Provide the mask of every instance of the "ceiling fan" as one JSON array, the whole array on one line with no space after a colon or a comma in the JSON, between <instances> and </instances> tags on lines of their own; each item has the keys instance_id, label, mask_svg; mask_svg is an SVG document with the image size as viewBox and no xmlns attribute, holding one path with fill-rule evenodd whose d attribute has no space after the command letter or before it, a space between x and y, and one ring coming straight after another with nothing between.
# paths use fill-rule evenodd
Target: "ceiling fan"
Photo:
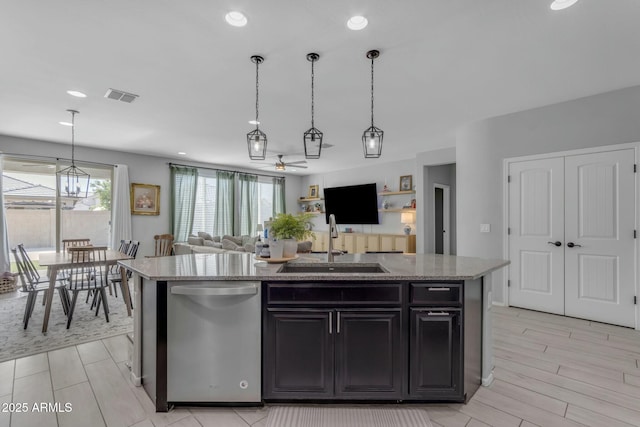
<instances>
[{"instance_id":1,"label":"ceiling fan","mask_svg":"<svg viewBox=\"0 0 640 427\"><path fill-rule=\"evenodd\" d=\"M275 170L282 170L280 171L286 170L286 166L289 166L299 168L307 168L307 166L303 166L303 164L307 163L306 160L295 161L291 162L284 162L282 153L277 155L278 158L275 163Z\"/></svg>"}]
</instances>

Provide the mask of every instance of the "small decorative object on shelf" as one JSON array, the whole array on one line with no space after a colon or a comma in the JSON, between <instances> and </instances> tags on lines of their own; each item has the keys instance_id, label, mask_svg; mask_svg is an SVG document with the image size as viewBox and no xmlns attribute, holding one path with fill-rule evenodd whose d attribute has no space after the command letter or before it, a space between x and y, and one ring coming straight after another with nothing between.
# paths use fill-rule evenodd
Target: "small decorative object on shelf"
<instances>
[{"instance_id":1,"label":"small decorative object on shelf","mask_svg":"<svg viewBox=\"0 0 640 427\"><path fill-rule=\"evenodd\" d=\"M416 207L416 199L414 198L412 199L411 200L411 208L415 209Z\"/></svg>"},{"instance_id":2,"label":"small decorative object on shelf","mask_svg":"<svg viewBox=\"0 0 640 427\"><path fill-rule=\"evenodd\" d=\"M319 203L315 203L314 207L314 211L316 212L320 212L321 210L321 204Z\"/></svg>"},{"instance_id":3,"label":"small decorative object on shelf","mask_svg":"<svg viewBox=\"0 0 640 427\"><path fill-rule=\"evenodd\" d=\"M400 191L410 191L413 189L412 180L412 175L409 175L405 176L401 176L400 179Z\"/></svg>"},{"instance_id":4,"label":"small decorative object on shelf","mask_svg":"<svg viewBox=\"0 0 640 427\"><path fill-rule=\"evenodd\" d=\"M389 192L390 190L387 184L385 184L383 188L382 192Z\"/></svg>"},{"instance_id":5,"label":"small decorative object on shelf","mask_svg":"<svg viewBox=\"0 0 640 427\"><path fill-rule=\"evenodd\" d=\"M392 206L388 199L384 199L382 203L382 208L384 209L388 209Z\"/></svg>"}]
</instances>

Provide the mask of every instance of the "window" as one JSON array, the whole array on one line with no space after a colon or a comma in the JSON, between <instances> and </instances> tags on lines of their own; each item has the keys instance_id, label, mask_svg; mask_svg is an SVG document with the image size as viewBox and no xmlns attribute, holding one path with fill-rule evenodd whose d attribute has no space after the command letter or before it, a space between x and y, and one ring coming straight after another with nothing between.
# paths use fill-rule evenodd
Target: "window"
<instances>
[{"instance_id":1,"label":"window","mask_svg":"<svg viewBox=\"0 0 640 427\"><path fill-rule=\"evenodd\" d=\"M257 224L261 224L275 216L277 212L274 212L274 178L262 176L258 177L251 175L204 169L198 169L196 196L191 234L196 234L202 230L213 235L236 234L257 234Z\"/></svg>"},{"instance_id":2,"label":"window","mask_svg":"<svg viewBox=\"0 0 640 427\"><path fill-rule=\"evenodd\" d=\"M94 245L109 245L110 237L112 168L108 167L87 166L77 163L80 167L91 175L89 195L86 199L57 198L57 189L56 170L67 165L56 164L56 161L26 159L15 157L7 157L4 161L3 174L7 224L10 248L23 243L28 250L55 250L60 247L61 240L67 238L89 238Z\"/></svg>"}]
</instances>

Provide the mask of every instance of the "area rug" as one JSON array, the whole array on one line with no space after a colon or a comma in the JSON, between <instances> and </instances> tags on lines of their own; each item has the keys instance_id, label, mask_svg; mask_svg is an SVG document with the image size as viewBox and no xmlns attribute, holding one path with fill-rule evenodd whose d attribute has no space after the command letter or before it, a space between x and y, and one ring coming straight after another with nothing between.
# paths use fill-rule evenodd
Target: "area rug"
<instances>
[{"instance_id":1,"label":"area rug","mask_svg":"<svg viewBox=\"0 0 640 427\"><path fill-rule=\"evenodd\" d=\"M392 407L388 408L382 407L347 407L323 406L319 407L297 406L276 406L270 408L265 427L432 427L427 412L421 409Z\"/></svg>"},{"instance_id":2,"label":"area rug","mask_svg":"<svg viewBox=\"0 0 640 427\"><path fill-rule=\"evenodd\" d=\"M66 330L66 320L58 294L56 293L53 302L48 328L46 335L42 333L42 326L45 308L41 303L42 295L38 295L38 301L26 330L24 330L22 321L26 302L26 297L13 298L0 300L0 362L21 357L118 335L133 331L133 318L127 316L126 308L121 298L108 297L110 316L110 322L106 323L102 309L97 317L90 309L89 304L85 304L83 299L78 299L70 329Z\"/></svg>"}]
</instances>

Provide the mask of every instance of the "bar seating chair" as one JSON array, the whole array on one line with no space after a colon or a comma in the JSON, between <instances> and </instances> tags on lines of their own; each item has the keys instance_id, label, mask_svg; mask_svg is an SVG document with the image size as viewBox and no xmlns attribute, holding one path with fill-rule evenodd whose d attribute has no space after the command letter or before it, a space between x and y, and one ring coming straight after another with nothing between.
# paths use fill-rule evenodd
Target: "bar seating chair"
<instances>
[{"instance_id":1,"label":"bar seating chair","mask_svg":"<svg viewBox=\"0 0 640 427\"><path fill-rule=\"evenodd\" d=\"M155 246L154 257L164 256L168 256L173 254L173 244L174 236L171 234L162 234L154 236Z\"/></svg>"},{"instance_id":2,"label":"bar seating chair","mask_svg":"<svg viewBox=\"0 0 640 427\"><path fill-rule=\"evenodd\" d=\"M67 288L73 294L67 318L67 329L69 329L73 316L79 292L85 291L88 292L92 291L94 295L93 300L92 307L96 306L96 316L98 315L100 307L100 303L102 303L106 321L109 322L109 312L105 289L108 285L107 281L106 258L106 247L102 246L81 246L68 248L71 255L71 265L69 269L69 274Z\"/></svg>"},{"instance_id":3,"label":"bar seating chair","mask_svg":"<svg viewBox=\"0 0 640 427\"><path fill-rule=\"evenodd\" d=\"M11 248L15 260L22 286L21 291L27 294L27 300L23 320L24 329L27 329L29 320L33 312L36 302L38 292L42 291L46 294L49 288L49 278L42 278L26 253L22 244L15 248ZM55 288L59 293L64 313L67 316L70 304L69 297L65 287L65 279L57 279ZM21 255L26 254L26 258Z\"/></svg>"}]
</instances>

